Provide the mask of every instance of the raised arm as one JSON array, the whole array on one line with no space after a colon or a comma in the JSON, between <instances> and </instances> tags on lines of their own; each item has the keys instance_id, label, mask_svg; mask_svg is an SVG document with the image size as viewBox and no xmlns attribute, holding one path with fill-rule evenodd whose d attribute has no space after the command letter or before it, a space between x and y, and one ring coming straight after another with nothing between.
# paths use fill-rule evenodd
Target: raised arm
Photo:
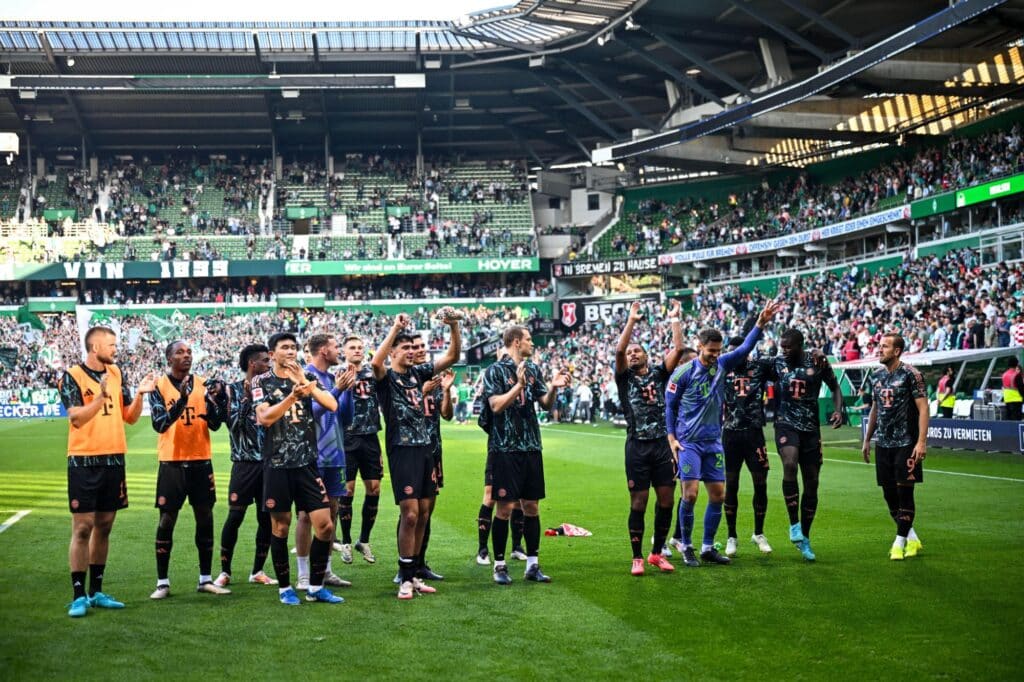
<instances>
[{"instance_id":1,"label":"raised arm","mask_svg":"<svg viewBox=\"0 0 1024 682\"><path fill-rule=\"evenodd\" d=\"M434 366L434 371L438 374L440 374L452 366L459 360L461 353L461 340L460 319L454 316L454 311L450 311L449 315L445 317L443 321L450 327L451 333L451 341L446 353Z\"/></svg>"},{"instance_id":2,"label":"raised arm","mask_svg":"<svg viewBox=\"0 0 1024 682\"><path fill-rule=\"evenodd\" d=\"M664 361L666 369L671 372L675 369L682 355L684 346L683 341L681 321L681 303L677 300L673 300L668 315L670 322L672 334L672 348L665 354Z\"/></svg>"},{"instance_id":3,"label":"raised arm","mask_svg":"<svg viewBox=\"0 0 1024 682\"><path fill-rule=\"evenodd\" d=\"M382 380L386 375L386 370L385 361L397 336L409 323L410 319L408 315L404 313L400 313L396 318L385 340L377 348L371 360L371 367L373 371L375 379Z\"/></svg>"},{"instance_id":4,"label":"raised arm","mask_svg":"<svg viewBox=\"0 0 1024 682\"><path fill-rule=\"evenodd\" d=\"M643 316L640 310L640 301L634 301L631 306L627 320L618 341L615 352L615 370L616 374L620 374L626 371L627 367L626 355L626 351L629 345L636 322L642 320Z\"/></svg>"},{"instance_id":5,"label":"raised arm","mask_svg":"<svg viewBox=\"0 0 1024 682\"><path fill-rule=\"evenodd\" d=\"M540 397L538 401L545 410L550 410L554 404L558 389L566 386L569 382L569 378L568 374L565 370L561 370L553 376L550 386L544 395Z\"/></svg>"},{"instance_id":6,"label":"raised arm","mask_svg":"<svg viewBox=\"0 0 1024 682\"><path fill-rule=\"evenodd\" d=\"M747 335L742 344L735 350L724 354L719 358L719 363L725 371L730 371L740 364L745 357L752 351L761 335L764 328L770 322L781 307L781 302L771 299L761 312L754 326Z\"/></svg>"}]
</instances>

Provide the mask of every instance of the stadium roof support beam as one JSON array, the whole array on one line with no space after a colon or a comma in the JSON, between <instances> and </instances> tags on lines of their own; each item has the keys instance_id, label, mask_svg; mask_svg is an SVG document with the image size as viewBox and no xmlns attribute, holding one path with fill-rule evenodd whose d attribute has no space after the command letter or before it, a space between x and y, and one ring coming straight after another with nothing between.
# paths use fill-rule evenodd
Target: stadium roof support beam
<instances>
[{"instance_id":1,"label":"stadium roof support beam","mask_svg":"<svg viewBox=\"0 0 1024 682\"><path fill-rule=\"evenodd\" d=\"M591 111L576 97L570 93L563 83L555 79L551 79L535 72L530 71L534 78L550 89L550 91L561 99L600 130L613 140L619 137L619 133L612 128Z\"/></svg>"},{"instance_id":2,"label":"stadium roof support beam","mask_svg":"<svg viewBox=\"0 0 1024 682\"><path fill-rule=\"evenodd\" d=\"M596 149L592 153L592 162L599 163L649 153L721 130L805 100L855 76L874 65L966 22L1006 2L1006 0L962 0L956 4L939 11L913 25L797 82L769 90L749 102L738 105L696 121L641 139Z\"/></svg>"},{"instance_id":3,"label":"stadium roof support beam","mask_svg":"<svg viewBox=\"0 0 1024 682\"><path fill-rule=\"evenodd\" d=\"M836 24L824 16L812 10L798 0L779 0L785 5L791 9L809 19L812 23L817 25L839 38L850 47L859 47L859 42L856 38Z\"/></svg>"},{"instance_id":4,"label":"stadium roof support beam","mask_svg":"<svg viewBox=\"0 0 1024 682\"><path fill-rule=\"evenodd\" d=\"M510 93L510 99L518 104L535 112L555 122L562 130L561 134L583 152L585 158L589 157L589 151L586 145L576 135L571 132L572 128L571 124L557 112L546 109L539 108L518 98L514 94Z\"/></svg>"},{"instance_id":5,"label":"stadium roof support beam","mask_svg":"<svg viewBox=\"0 0 1024 682\"><path fill-rule=\"evenodd\" d=\"M670 49L691 62L697 67L747 97L751 97L752 93L748 88L734 79L725 72L717 68L692 51L687 49L676 40L659 31L644 27L647 32L653 37L664 44Z\"/></svg>"},{"instance_id":6,"label":"stadium roof support beam","mask_svg":"<svg viewBox=\"0 0 1024 682\"><path fill-rule=\"evenodd\" d=\"M695 80L671 66L658 59L647 51L647 46L631 38L623 37L620 41L629 47L631 51L644 61L665 73L678 83L686 85L690 89L698 93L724 107L724 102L717 94L706 88Z\"/></svg>"},{"instance_id":7,"label":"stadium roof support beam","mask_svg":"<svg viewBox=\"0 0 1024 682\"><path fill-rule=\"evenodd\" d=\"M89 148L93 148L93 141L72 93L70 92L64 92L63 97L77 125L83 141ZM44 31L38 31L37 37L43 47L47 60L57 74L62 75L66 72L57 59L50 43ZM85 151L83 148L83 168L85 163Z\"/></svg>"},{"instance_id":8,"label":"stadium roof support beam","mask_svg":"<svg viewBox=\"0 0 1024 682\"><path fill-rule=\"evenodd\" d=\"M773 31L816 57L824 63L829 61L827 54L794 31L776 21L762 11L754 7L746 0L729 0L733 6L752 17Z\"/></svg>"},{"instance_id":9,"label":"stadium roof support beam","mask_svg":"<svg viewBox=\"0 0 1024 682\"><path fill-rule=\"evenodd\" d=\"M643 127L649 129L655 129L654 124L642 114L632 105L624 99L608 86L595 76L578 65L571 62L566 62L568 67L616 104L622 110L628 114L638 123Z\"/></svg>"}]
</instances>

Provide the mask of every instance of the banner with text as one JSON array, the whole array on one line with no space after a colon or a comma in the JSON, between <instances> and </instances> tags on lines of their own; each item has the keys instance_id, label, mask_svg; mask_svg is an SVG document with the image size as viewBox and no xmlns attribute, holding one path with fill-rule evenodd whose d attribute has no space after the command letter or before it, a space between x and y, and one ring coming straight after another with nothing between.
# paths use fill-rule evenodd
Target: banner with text
<instances>
[{"instance_id":1,"label":"banner with text","mask_svg":"<svg viewBox=\"0 0 1024 682\"><path fill-rule=\"evenodd\" d=\"M278 276L284 274L285 260L256 261L198 260L194 261L156 261L69 262L40 265L26 265L0 264L0 281L27 280L113 280L136 279L180 279L222 277Z\"/></svg>"},{"instance_id":2,"label":"banner with text","mask_svg":"<svg viewBox=\"0 0 1024 682\"><path fill-rule=\"evenodd\" d=\"M1024 423L1013 421L987 421L956 419L933 418L929 421L928 436L928 446L990 452L1024 453ZM866 428L866 419L861 428L863 434Z\"/></svg>"},{"instance_id":3,"label":"banner with text","mask_svg":"<svg viewBox=\"0 0 1024 682\"><path fill-rule=\"evenodd\" d=\"M667 253L659 256L659 265L673 265L773 251L781 249L854 233L894 221L910 218L910 206L901 206L895 208L843 222L798 233L747 243L734 244L691 251Z\"/></svg>"},{"instance_id":4,"label":"banner with text","mask_svg":"<svg viewBox=\"0 0 1024 682\"><path fill-rule=\"evenodd\" d=\"M575 261L557 264L553 265L553 275L557 278L563 278L602 275L628 274L654 272L660 268L657 256L600 261Z\"/></svg>"},{"instance_id":5,"label":"banner with text","mask_svg":"<svg viewBox=\"0 0 1024 682\"><path fill-rule=\"evenodd\" d=\"M375 260L353 261L288 261L285 267L285 274L291 276L360 275L470 273L511 272L539 271L539 257L519 257L517 258L463 258L420 260Z\"/></svg>"},{"instance_id":6,"label":"banner with text","mask_svg":"<svg viewBox=\"0 0 1024 682\"><path fill-rule=\"evenodd\" d=\"M45 417L52 418L62 418L67 416L59 397L59 392L52 388L23 388L0 390L0 419Z\"/></svg>"},{"instance_id":7,"label":"banner with text","mask_svg":"<svg viewBox=\"0 0 1024 682\"><path fill-rule=\"evenodd\" d=\"M613 324L624 320L632 303L637 300L649 303L656 303L660 301L660 294L654 293L627 298L612 300L602 297L567 300L560 301L560 320L563 327L569 331L573 331L582 325L600 322L607 324Z\"/></svg>"}]
</instances>

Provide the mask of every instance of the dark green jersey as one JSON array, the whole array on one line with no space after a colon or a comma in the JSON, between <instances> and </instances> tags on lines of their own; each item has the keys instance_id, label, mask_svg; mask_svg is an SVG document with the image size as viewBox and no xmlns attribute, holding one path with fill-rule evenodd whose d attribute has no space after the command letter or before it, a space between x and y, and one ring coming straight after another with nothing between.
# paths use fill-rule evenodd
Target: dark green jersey
<instances>
[{"instance_id":1,"label":"dark green jersey","mask_svg":"<svg viewBox=\"0 0 1024 682\"><path fill-rule=\"evenodd\" d=\"M540 451L542 446L538 419L535 410L534 403L546 394L548 390L539 368L534 362L527 361L527 385L507 408L499 414L489 413L488 451L516 452ZM518 381L515 363L507 357L489 367L484 373L482 399L486 406L491 396L506 394Z\"/></svg>"},{"instance_id":2,"label":"dark green jersey","mask_svg":"<svg viewBox=\"0 0 1024 682\"><path fill-rule=\"evenodd\" d=\"M222 395L226 403L226 421L228 426L230 441L231 460L250 462L261 461L262 455L262 429L257 422L252 397L246 390L245 381L241 380L230 384Z\"/></svg>"},{"instance_id":3,"label":"dark green jersey","mask_svg":"<svg viewBox=\"0 0 1024 682\"><path fill-rule=\"evenodd\" d=\"M769 377L776 382L777 392L780 397L775 423L786 425L798 431L809 432L820 432L818 402L821 386L825 381L835 377L831 367L827 362L823 368L816 367L810 354L805 353L796 367L790 368L781 355L773 358L769 367Z\"/></svg>"},{"instance_id":4,"label":"dark green jersey","mask_svg":"<svg viewBox=\"0 0 1024 682\"><path fill-rule=\"evenodd\" d=\"M299 468L317 462L318 452L315 420L312 409L312 396L296 400L282 417L269 427L264 428L261 457L272 468ZM284 400L292 392L293 382L289 379L279 377L272 370L253 379L252 394L253 410L261 404L274 405ZM317 381L308 371L305 375L308 381Z\"/></svg>"},{"instance_id":5,"label":"dark green jersey","mask_svg":"<svg viewBox=\"0 0 1024 682\"><path fill-rule=\"evenodd\" d=\"M425 413L422 385L434 375L433 362L412 367L407 373L399 373L391 369L387 369L385 378L377 382L378 400L383 413L386 430L386 447L389 452L396 447L419 447L431 445L433 441L433 433L432 426Z\"/></svg>"},{"instance_id":6,"label":"dark green jersey","mask_svg":"<svg viewBox=\"0 0 1024 682\"><path fill-rule=\"evenodd\" d=\"M380 413L377 395L377 383L371 366L363 365L357 373L355 385L351 388L354 404L354 415L352 423L346 430L346 435L369 435L376 434L380 429Z\"/></svg>"},{"instance_id":7,"label":"dark green jersey","mask_svg":"<svg viewBox=\"0 0 1024 682\"><path fill-rule=\"evenodd\" d=\"M732 431L758 428L762 428L765 423L763 399L767 375L769 371L770 360L764 359L746 362L735 370L727 374L724 386L723 420L723 429Z\"/></svg>"},{"instance_id":8,"label":"dark green jersey","mask_svg":"<svg viewBox=\"0 0 1024 682\"><path fill-rule=\"evenodd\" d=\"M665 386L670 373L664 364L649 364L647 373L641 375L628 368L623 373L616 373L615 379L620 401L626 421L628 437L643 440L651 440L668 437L665 421Z\"/></svg>"},{"instance_id":9,"label":"dark green jersey","mask_svg":"<svg viewBox=\"0 0 1024 682\"><path fill-rule=\"evenodd\" d=\"M927 397L923 377L916 368L900 363L895 370L891 373L884 367L872 373L869 380L871 385L873 401L876 406L876 425L875 438L878 446L890 448L905 447L913 444L919 439L918 410L915 399Z\"/></svg>"}]
</instances>

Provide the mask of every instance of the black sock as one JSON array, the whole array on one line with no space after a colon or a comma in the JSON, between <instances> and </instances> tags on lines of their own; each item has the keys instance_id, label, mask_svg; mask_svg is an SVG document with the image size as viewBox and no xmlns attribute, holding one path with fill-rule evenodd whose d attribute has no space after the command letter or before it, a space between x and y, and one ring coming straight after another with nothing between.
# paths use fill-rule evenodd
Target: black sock
<instances>
[{"instance_id":1,"label":"black sock","mask_svg":"<svg viewBox=\"0 0 1024 682\"><path fill-rule=\"evenodd\" d=\"M290 586L290 570L288 540L287 537L282 538L272 535L270 542L270 548L275 575L279 583L279 588L286 588Z\"/></svg>"},{"instance_id":2,"label":"black sock","mask_svg":"<svg viewBox=\"0 0 1024 682\"><path fill-rule=\"evenodd\" d=\"M899 509L897 519L897 535L901 537L906 537L913 526L916 513L916 507L914 499L914 485L905 485L903 486L898 486L899 504Z\"/></svg>"},{"instance_id":3,"label":"black sock","mask_svg":"<svg viewBox=\"0 0 1024 682\"><path fill-rule=\"evenodd\" d=\"M314 536L310 548L310 573L309 584L315 586L323 586L331 544L330 541L324 541Z\"/></svg>"},{"instance_id":4,"label":"black sock","mask_svg":"<svg viewBox=\"0 0 1024 682\"><path fill-rule=\"evenodd\" d=\"M644 512L631 509L629 513L628 522L628 530L634 559L642 558L642 543L645 531Z\"/></svg>"},{"instance_id":5,"label":"black sock","mask_svg":"<svg viewBox=\"0 0 1024 682\"><path fill-rule=\"evenodd\" d=\"M493 548L493 557L496 562L505 560L505 553L507 545L509 530L509 519L502 519L496 516L491 527L491 537Z\"/></svg>"},{"instance_id":6,"label":"black sock","mask_svg":"<svg viewBox=\"0 0 1024 682\"><path fill-rule=\"evenodd\" d=\"M782 489L789 519L791 526L799 522L799 486L798 482L794 480L790 481L784 479L782 483Z\"/></svg>"},{"instance_id":7,"label":"black sock","mask_svg":"<svg viewBox=\"0 0 1024 682\"><path fill-rule=\"evenodd\" d=\"M416 562L414 558L400 557L398 560L399 574L401 583L410 581L415 577L416 567Z\"/></svg>"},{"instance_id":8,"label":"black sock","mask_svg":"<svg viewBox=\"0 0 1024 682\"><path fill-rule=\"evenodd\" d=\"M812 524L815 517L818 504L817 485L805 487L801 502L801 526L804 537L809 538Z\"/></svg>"},{"instance_id":9,"label":"black sock","mask_svg":"<svg viewBox=\"0 0 1024 682\"><path fill-rule=\"evenodd\" d=\"M344 496L339 498L338 517L342 533L342 544L352 544L352 538L351 534L353 510L353 498L349 496Z\"/></svg>"},{"instance_id":10,"label":"black sock","mask_svg":"<svg viewBox=\"0 0 1024 682\"><path fill-rule=\"evenodd\" d=\"M898 490L895 484L890 483L882 487L883 496L885 500L891 517L899 529L899 524L898 516L900 505L900 499Z\"/></svg>"},{"instance_id":11,"label":"black sock","mask_svg":"<svg viewBox=\"0 0 1024 682\"><path fill-rule=\"evenodd\" d=\"M271 524L268 512L257 511L257 518L258 526L255 541L255 551L252 574L258 573L264 570L264 566L267 558L271 542Z\"/></svg>"},{"instance_id":12,"label":"black sock","mask_svg":"<svg viewBox=\"0 0 1024 682\"><path fill-rule=\"evenodd\" d=\"M491 531L492 517L492 508L485 505L481 505L478 515L477 524L478 522L478 552L486 550L488 546L488 540Z\"/></svg>"},{"instance_id":13,"label":"black sock","mask_svg":"<svg viewBox=\"0 0 1024 682\"><path fill-rule=\"evenodd\" d=\"M431 527L431 520L428 518L424 532L421 548L418 557L418 567L423 567L426 565L425 558L429 542Z\"/></svg>"},{"instance_id":14,"label":"black sock","mask_svg":"<svg viewBox=\"0 0 1024 682\"><path fill-rule=\"evenodd\" d=\"M655 508L654 527L654 536L653 540L652 553L657 554L661 553L671 527L673 512L673 506L663 507L659 506Z\"/></svg>"},{"instance_id":15,"label":"black sock","mask_svg":"<svg viewBox=\"0 0 1024 682\"><path fill-rule=\"evenodd\" d=\"M105 564L90 564L89 573L89 595L93 596L98 592L102 592L102 585L105 568Z\"/></svg>"},{"instance_id":16,"label":"black sock","mask_svg":"<svg viewBox=\"0 0 1024 682\"><path fill-rule=\"evenodd\" d=\"M230 575L233 572L231 567L234 549L237 543L238 531L244 519L245 513L245 509L230 509L222 530L220 551L221 571Z\"/></svg>"},{"instance_id":17,"label":"black sock","mask_svg":"<svg viewBox=\"0 0 1024 682\"><path fill-rule=\"evenodd\" d=\"M214 524L212 512L201 519L196 519L196 524L194 536L194 540L198 553L200 571L200 575L210 575L212 570L212 560L214 544Z\"/></svg>"},{"instance_id":18,"label":"black sock","mask_svg":"<svg viewBox=\"0 0 1024 682\"><path fill-rule=\"evenodd\" d=\"M753 484L753 499L752 503L754 518L754 534L759 535L763 535L764 531L764 524L768 502L767 485L767 480L755 480Z\"/></svg>"},{"instance_id":19,"label":"black sock","mask_svg":"<svg viewBox=\"0 0 1024 682\"><path fill-rule=\"evenodd\" d=\"M369 542L370 534L376 520L379 506L379 495L365 496L362 508L362 522L359 542L364 544Z\"/></svg>"},{"instance_id":20,"label":"black sock","mask_svg":"<svg viewBox=\"0 0 1024 682\"><path fill-rule=\"evenodd\" d=\"M526 544L526 552L528 557L538 557L541 532L541 528L539 516L524 516L524 524L523 533Z\"/></svg>"},{"instance_id":21,"label":"black sock","mask_svg":"<svg viewBox=\"0 0 1024 682\"><path fill-rule=\"evenodd\" d=\"M724 503L723 507L726 520L729 538L737 538L736 528L738 504L739 472L735 474L729 474L727 477Z\"/></svg>"},{"instance_id":22,"label":"black sock","mask_svg":"<svg viewBox=\"0 0 1024 682\"><path fill-rule=\"evenodd\" d=\"M675 519L674 531L672 537L676 540L680 542L682 541L682 530L681 523L683 499L680 498L676 512L674 515Z\"/></svg>"},{"instance_id":23,"label":"black sock","mask_svg":"<svg viewBox=\"0 0 1024 682\"><path fill-rule=\"evenodd\" d=\"M522 548L523 537L524 533L524 519L525 515L521 509L515 508L512 512L510 519L510 524L512 539L512 546L514 551L517 548Z\"/></svg>"},{"instance_id":24,"label":"black sock","mask_svg":"<svg viewBox=\"0 0 1024 682\"><path fill-rule=\"evenodd\" d=\"M75 599L86 596L86 587L85 583L86 577L86 571L71 571L71 578L74 596Z\"/></svg>"},{"instance_id":25,"label":"black sock","mask_svg":"<svg viewBox=\"0 0 1024 682\"><path fill-rule=\"evenodd\" d=\"M157 568L157 578L165 581L168 577L170 556L173 545L173 528L165 529L158 526L156 537L155 548Z\"/></svg>"}]
</instances>

